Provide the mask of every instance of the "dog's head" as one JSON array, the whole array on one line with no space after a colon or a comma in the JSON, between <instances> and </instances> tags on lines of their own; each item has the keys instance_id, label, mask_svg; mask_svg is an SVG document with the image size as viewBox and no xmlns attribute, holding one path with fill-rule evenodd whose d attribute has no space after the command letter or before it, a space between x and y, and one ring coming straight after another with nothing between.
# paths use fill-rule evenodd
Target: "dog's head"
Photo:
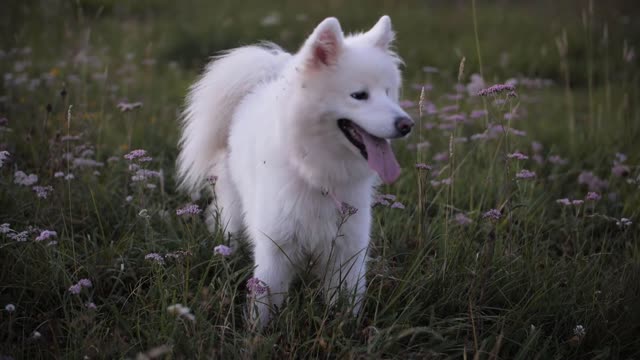
<instances>
[{"instance_id":1,"label":"dog's head","mask_svg":"<svg viewBox=\"0 0 640 360\"><path fill-rule=\"evenodd\" d=\"M309 139L309 134L322 139L326 147L325 152L358 161L378 173L384 182L391 183L399 176L400 170L388 140L408 135L415 123L398 104L399 90L401 85L400 58L389 49L394 37L389 16L384 16L367 32L344 37L338 19L328 17L318 25L297 54L296 78L301 80L297 85L301 88L293 100L298 110L296 118L304 120L305 138Z\"/></svg>"}]
</instances>

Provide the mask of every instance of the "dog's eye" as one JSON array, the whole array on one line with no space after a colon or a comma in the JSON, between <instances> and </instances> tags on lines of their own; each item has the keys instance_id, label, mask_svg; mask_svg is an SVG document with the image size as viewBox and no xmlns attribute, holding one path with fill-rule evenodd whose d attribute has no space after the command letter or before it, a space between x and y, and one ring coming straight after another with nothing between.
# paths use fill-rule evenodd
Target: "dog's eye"
<instances>
[{"instance_id":1,"label":"dog's eye","mask_svg":"<svg viewBox=\"0 0 640 360\"><path fill-rule=\"evenodd\" d=\"M357 100L366 100L369 98L369 94L365 91L358 91L360 92L355 92L350 95L353 98Z\"/></svg>"}]
</instances>

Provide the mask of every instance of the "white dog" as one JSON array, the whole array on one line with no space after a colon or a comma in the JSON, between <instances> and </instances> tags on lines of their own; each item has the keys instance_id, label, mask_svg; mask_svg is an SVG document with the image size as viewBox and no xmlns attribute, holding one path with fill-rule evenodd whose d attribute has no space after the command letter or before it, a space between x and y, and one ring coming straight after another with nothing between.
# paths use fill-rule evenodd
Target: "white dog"
<instances>
[{"instance_id":1,"label":"white dog","mask_svg":"<svg viewBox=\"0 0 640 360\"><path fill-rule=\"evenodd\" d=\"M328 303L335 301L336 290L345 287L355 298L355 311L359 310L365 287L366 254L370 239L371 205L377 178L389 184L397 179L400 169L388 140L408 135L414 123L397 103L401 84L400 58L389 49L394 37L389 16L383 16L369 32L345 37L336 18L327 18L318 25L299 51L292 55L271 44L241 47L227 52L210 63L204 74L190 90L184 115L178 167L182 188L194 194L207 186L207 177L218 177L214 190L215 201L209 208L210 224L217 224L233 235L245 229L255 253L255 276L268 286L269 291L260 297L257 308L260 326L265 326L271 315L271 305L280 306L297 269L308 266L310 255L314 260L314 272L321 278Z\"/></svg>"}]
</instances>

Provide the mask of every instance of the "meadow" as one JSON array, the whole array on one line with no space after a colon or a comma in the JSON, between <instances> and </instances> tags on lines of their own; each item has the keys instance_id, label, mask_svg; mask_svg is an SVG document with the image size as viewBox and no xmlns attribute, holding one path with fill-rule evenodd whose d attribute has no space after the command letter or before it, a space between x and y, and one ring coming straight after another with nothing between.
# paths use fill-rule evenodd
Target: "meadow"
<instances>
[{"instance_id":1,"label":"meadow","mask_svg":"<svg viewBox=\"0 0 640 360\"><path fill-rule=\"evenodd\" d=\"M0 359L79 358L217 358L624 359L640 357L640 79L638 6L626 1L385 1L201 1L27 0L6 5L0 15L0 227ZM176 189L175 168L180 115L185 94L208 59L216 51L269 39L294 52L320 19L336 15L346 32L368 29L383 14L390 14L397 33L396 49L405 61L402 104L419 123L412 135L393 144L403 171L396 184L381 186L375 206L367 292L362 313L353 317L347 302L329 308L322 301L318 280L307 274L298 278L284 307L264 331L256 331L245 316L252 268L250 247L226 248L224 234L208 232L201 212L211 200L207 195L195 200Z\"/></svg>"}]
</instances>

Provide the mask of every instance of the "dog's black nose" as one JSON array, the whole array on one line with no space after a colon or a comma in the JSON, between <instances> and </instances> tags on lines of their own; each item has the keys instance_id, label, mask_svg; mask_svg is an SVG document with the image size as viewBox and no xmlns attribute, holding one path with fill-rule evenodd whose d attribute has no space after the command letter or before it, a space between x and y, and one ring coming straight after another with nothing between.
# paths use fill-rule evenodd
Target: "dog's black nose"
<instances>
[{"instance_id":1,"label":"dog's black nose","mask_svg":"<svg viewBox=\"0 0 640 360\"><path fill-rule=\"evenodd\" d=\"M399 133L403 136L407 135L411 130L414 125L414 121L410 118L405 116L400 116L402 117L397 117L395 120L395 127Z\"/></svg>"}]
</instances>

